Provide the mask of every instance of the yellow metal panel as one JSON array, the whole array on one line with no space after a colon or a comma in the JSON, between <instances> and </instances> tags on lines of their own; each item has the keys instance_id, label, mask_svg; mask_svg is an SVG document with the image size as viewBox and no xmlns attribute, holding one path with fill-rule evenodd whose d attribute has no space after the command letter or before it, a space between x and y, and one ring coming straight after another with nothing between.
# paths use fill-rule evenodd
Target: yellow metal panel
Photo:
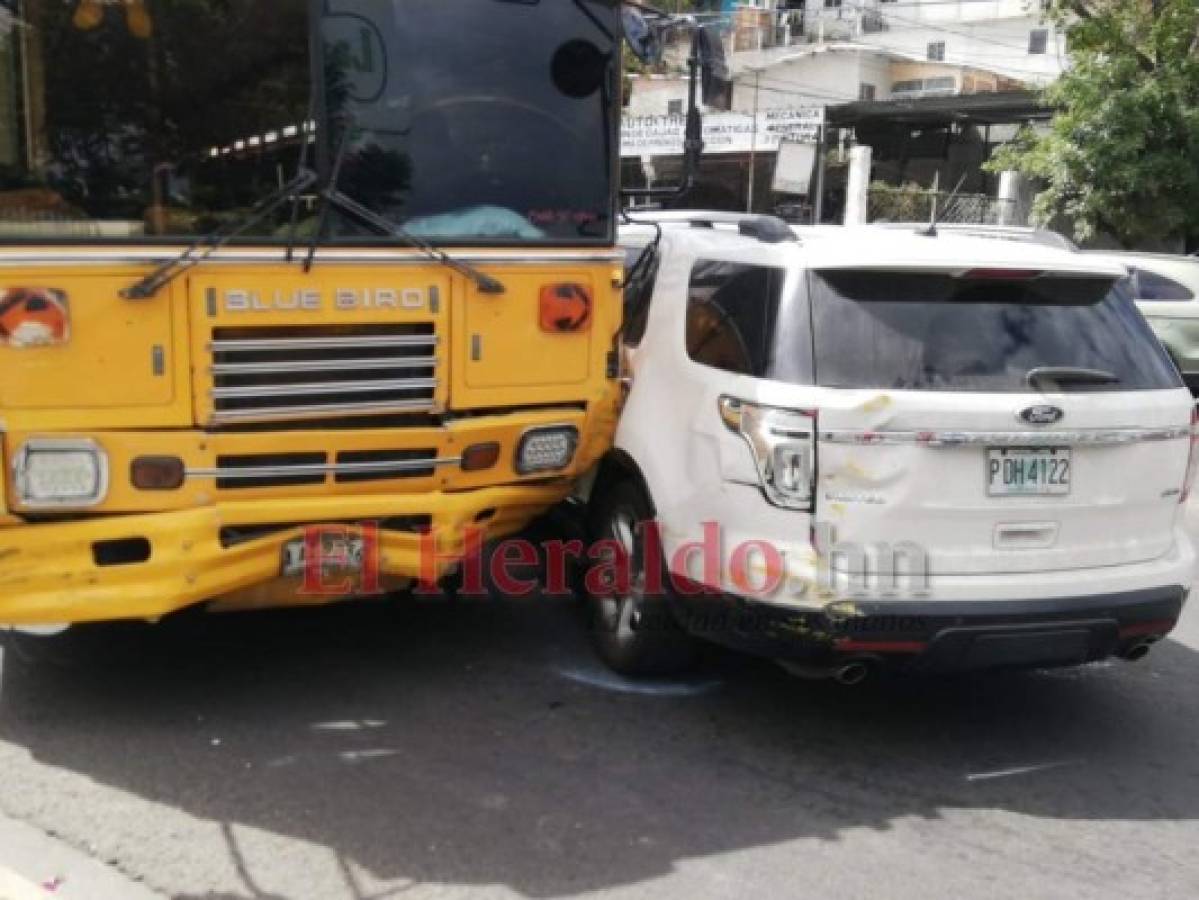
<instances>
[{"instance_id":1,"label":"yellow metal panel","mask_svg":"<svg viewBox=\"0 0 1199 900\"><path fill-rule=\"evenodd\" d=\"M16 350L0 348L0 429L56 430L187 427L192 421L189 390L190 364L182 282L171 285L149 300L127 301L115 292L133 283L146 270L108 263L86 266L0 268L0 285L30 284L58 287L67 292L72 314L71 341L66 347ZM164 344L164 375L154 375L154 344Z\"/></svg>"},{"instance_id":2,"label":"yellow metal panel","mask_svg":"<svg viewBox=\"0 0 1199 900\"><path fill-rule=\"evenodd\" d=\"M587 379L590 363L592 320L584 331L566 334L550 334L541 330L539 313L540 291L543 285L564 282L583 283L594 291L593 275L565 269L546 270L506 272L501 276L506 288L505 294L489 295L470 289L465 306L465 331L460 338L467 351L464 372L465 383L472 388L516 388L550 385L578 385Z\"/></svg>"},{"instance_id":3,"label":"yellow metal panel","mask_svg":"<svg viewBox=\"0 0 1199 900\"><path fill-rule=\"evenodd\" d=\"M171 359L174 355L172 307L167 294L148 301L125 301L117 293L132 282L133 275L63 272L48 274L4 273L5 286L17 287L36 281L36 286L54 288L67 294L70 319L69 341L59 346L19 348L0 346L0 408L18 410L121 408L167 405L173 398L174 380Z\"/></svg>"},{"instance_id":4,"label":"yellow metal panel","mask_svg":"<svg viewBox=\"0 0 1199 900\"><path fill-rule=\"evenodd\" d=\"M488 408L514 404L539 404L594 401L604 390L607 355L612 350L621 319L620 292L613 286L620 273L605 262L569 268L528 266L517 269L487 268L487 272L503 281L508 291L502 295L480 295L469 289L465 301L453 309L452 377L451 400L453 408ZM570 280L592 286L595 302L591 326L582 334L548 334L539 329L539 297L541 285Z\"/></svg>"}]
</instances>

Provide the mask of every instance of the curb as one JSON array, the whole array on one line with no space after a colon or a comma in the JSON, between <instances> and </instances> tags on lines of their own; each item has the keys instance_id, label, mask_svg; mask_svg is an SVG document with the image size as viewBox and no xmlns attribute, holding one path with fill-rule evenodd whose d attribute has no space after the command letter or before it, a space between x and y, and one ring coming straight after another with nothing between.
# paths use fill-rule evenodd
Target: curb
<instances>
[{"instance_id":1,"label":"curb","mask_svg":"<svg viewBox=\"0 0 1199 900\"><path fill-rule=\"evenodd\" d=\"M0 900L162 900L162 895L127 877L115 868L26 822L0 814Z\"/></svg>"},{"instance_id":2,"label":"curb","mask_svg":"<svg viewBox=\"0 0 1199 900\"><path fill-rule=\"evenodd\" d=\"M28 881L0 865L0 900L50 900L53 895L42 888Z\"/></svg>"}]
</instances>

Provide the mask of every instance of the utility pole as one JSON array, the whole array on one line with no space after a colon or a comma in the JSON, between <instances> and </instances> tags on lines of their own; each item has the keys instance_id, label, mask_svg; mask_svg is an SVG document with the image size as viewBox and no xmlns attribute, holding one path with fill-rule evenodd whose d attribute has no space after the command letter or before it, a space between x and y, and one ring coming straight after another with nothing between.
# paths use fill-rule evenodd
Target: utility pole
<instances>
[{"instance_id":1,"label":"utility pole","mask_svg":"<svg viewBox=\"0 0 1199 900\"><path fill-rule=\"evenodd\" d=\"M814 196L812 206L813 225L821 224L823 215L824 183L825 179L826 155L827 151L826 144L827 133L825 125L822 121L817 130L816 170L815 177Z\"/></svg>"},{"instance_id":2,"label":"utility pole","mask_svg":"<svg viewBox=\"0 0 1199 900\"><path fill-rule=\"evenodd\" d=\"M760 70L754 70L754 93L751 132L751 145L749 159L749 169L746 213L752 213L754 203L756 160L756 144L759 102L759 92Z\"/></svg>"}]
</instances>

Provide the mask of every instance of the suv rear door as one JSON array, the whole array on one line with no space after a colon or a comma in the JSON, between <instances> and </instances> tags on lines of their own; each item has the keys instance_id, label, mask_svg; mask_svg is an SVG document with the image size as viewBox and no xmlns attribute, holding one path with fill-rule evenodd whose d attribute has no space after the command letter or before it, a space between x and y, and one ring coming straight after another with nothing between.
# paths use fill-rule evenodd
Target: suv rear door
<instances>
[{"instance_id":1,"label":"suv rear door","mask_svg":"<svg viewBox=\"0 0 1199 900\"><path fill-rule=\"evenodd\" d=\"M987 270L961 272L830 270L809 273L815 381L822 387L819 414L817 517L834 525L837 540L859 543L913 541L927 551L934 574L1017 573L1124 564L1154 559L1170 549L1188 457L1191 405L1176 372L1125 290L1109 276Z\"/></svg>"}]
</instances>

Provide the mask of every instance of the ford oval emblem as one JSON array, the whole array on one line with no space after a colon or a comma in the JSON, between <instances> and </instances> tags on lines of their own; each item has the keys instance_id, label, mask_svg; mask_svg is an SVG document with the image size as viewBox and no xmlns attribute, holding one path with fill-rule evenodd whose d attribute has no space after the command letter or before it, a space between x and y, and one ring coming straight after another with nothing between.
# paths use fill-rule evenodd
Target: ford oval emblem
<instances>
[{"instance_id":1,"label":"ford oval emblem","mask_svg":"<svg viewBox=\"0 0 1199 900\"><path fill-rule=\"evenodd\" d=\"M1048 425L1058 423L1064 416L1063 410L1053 405L1036 405L1025 408L1017 413L1018 419L1030 425Z\"/></svg>"}]
</instances>

